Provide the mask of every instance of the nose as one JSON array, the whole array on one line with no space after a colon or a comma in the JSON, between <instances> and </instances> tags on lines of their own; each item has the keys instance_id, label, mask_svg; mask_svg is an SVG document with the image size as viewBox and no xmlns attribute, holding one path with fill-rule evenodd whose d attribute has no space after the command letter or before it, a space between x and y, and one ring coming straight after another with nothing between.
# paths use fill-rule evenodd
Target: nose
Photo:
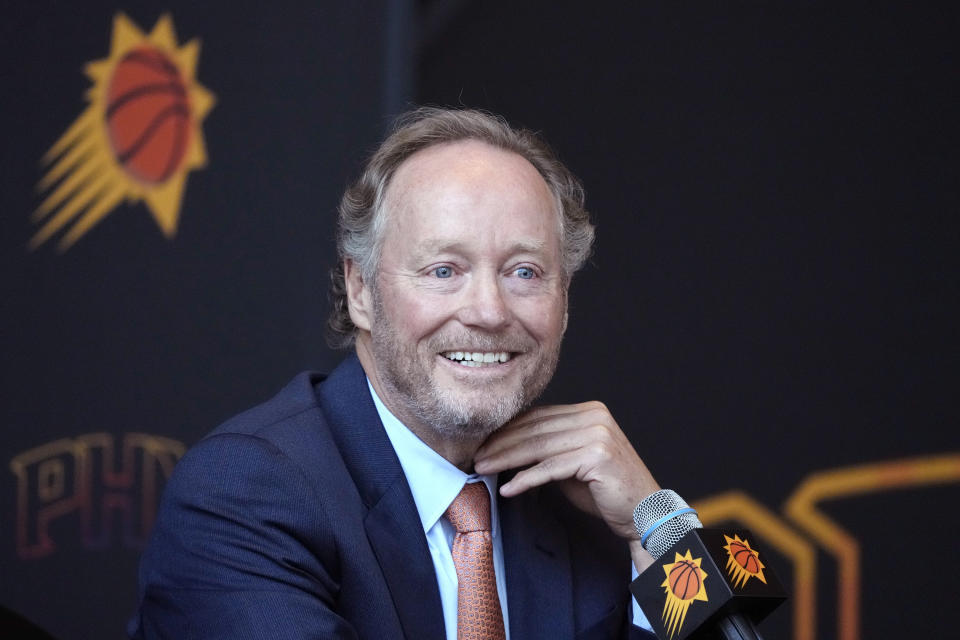
<instances>
[{"instance_id":1,"label":"nose","mask_svg":"<svg viewBox=\"0 0 960 640\"><path fill-rule=\"evenodd\" d=\"M488 274L474 273L471 278L470 285L463 290L463 299L457 315L458 320L466 326L471 326L490 331L496 331L506 326L510 320L510 312L498 274Z\"/></svg>"}]
</instances>

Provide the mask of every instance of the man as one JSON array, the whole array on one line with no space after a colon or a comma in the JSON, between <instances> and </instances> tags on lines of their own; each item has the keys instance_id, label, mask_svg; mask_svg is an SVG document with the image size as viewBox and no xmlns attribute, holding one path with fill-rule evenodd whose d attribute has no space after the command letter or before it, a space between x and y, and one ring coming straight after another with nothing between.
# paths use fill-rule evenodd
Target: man
<instances>
[{"instance_id":1,"label":"man","mask_svg":"<svg viewBox=\"0 0 960 640\"><path fill-rule=\"evenodd\" d=\"M137 638L455 638L459 637L562 638L646 637L645 622L628 595L632 566L641 571L651 562L631 521L635 505L659 488L607 409L599 402L528 409L554 373L567 320L567 293L571 278L588 256L593 237L579 183L539 139L485 113L422 108L402 118L342 200L330 327L341 344L356 349L329 377L302 373L274 399L227 422L185 455L167 487L152 541L142 561L140 608L129 629Z\"/></svg>"}]
</instances>

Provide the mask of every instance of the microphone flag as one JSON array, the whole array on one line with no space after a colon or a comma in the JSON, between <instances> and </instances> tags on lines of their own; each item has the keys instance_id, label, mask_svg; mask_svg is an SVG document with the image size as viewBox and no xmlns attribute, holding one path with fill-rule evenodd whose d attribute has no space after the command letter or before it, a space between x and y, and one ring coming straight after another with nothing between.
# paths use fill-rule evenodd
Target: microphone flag
<instances>
[{"instance_id":1,"label":"microphone flag","mask_svg":"<svg viewBox=\"0 0 960 640\"><path fill-rule=\"evenodd\" d=\"M728 617L744 618L753 623L759 622L788 598L785 589L764 561L764 556L752 542L756 538L746 529L711 529L697 528L690 531L632 582L630 589L660 640L682 640L693 637L715 637L694 633L701 629L713 633L716 628L729 624Z\"/></svg>"}]
</instances>

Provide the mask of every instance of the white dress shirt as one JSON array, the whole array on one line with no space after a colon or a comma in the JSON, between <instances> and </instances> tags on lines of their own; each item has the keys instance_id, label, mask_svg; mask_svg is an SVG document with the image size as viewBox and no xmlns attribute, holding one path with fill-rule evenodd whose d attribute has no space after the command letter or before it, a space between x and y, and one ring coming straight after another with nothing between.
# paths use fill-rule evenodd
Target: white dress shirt
<instances>
[{"instance_id":1,"label":"white dress shirt","mask_svg":"<svg viewBox=\"0 0 960 640\"><path fill-rule=\"evenodd\" d=\"M493 545L493 560L498 594L502 610L507 640L510 634L501 533L497 505L497 476L466 474L427 445L397 419L382 402L368 380L368 384L373 400L388 437L398 457L412 494L425 534L437 577L447 640L457 640L458 579L452 557L452 545L456 530L443 515L467 482L485 482L491 498L491 533ZM633 604L633 623L648 630L652 630L646 618L634 599Z\"/></svg>"}]
</instances>

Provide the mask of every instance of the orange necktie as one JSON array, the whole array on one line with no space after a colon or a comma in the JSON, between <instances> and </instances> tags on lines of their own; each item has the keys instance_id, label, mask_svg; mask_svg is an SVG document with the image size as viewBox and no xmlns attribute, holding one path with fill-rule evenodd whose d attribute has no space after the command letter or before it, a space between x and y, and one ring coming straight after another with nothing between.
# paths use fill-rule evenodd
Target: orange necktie
<instances>
[{"instance_id":1,"label":"orange necktie","mask_svg":"<svg viewBox=\"0 0 960 640\"><path fill-rule=\"evenodd\" d=\"M453 542L452 553L458 579L458 640L504 640L505 634L502 614L493 566L493 552L490 525L490 498L486 485L482 482L466 484L447 510L446 516L457 532Z\"/></svg>"}]
</instances>

